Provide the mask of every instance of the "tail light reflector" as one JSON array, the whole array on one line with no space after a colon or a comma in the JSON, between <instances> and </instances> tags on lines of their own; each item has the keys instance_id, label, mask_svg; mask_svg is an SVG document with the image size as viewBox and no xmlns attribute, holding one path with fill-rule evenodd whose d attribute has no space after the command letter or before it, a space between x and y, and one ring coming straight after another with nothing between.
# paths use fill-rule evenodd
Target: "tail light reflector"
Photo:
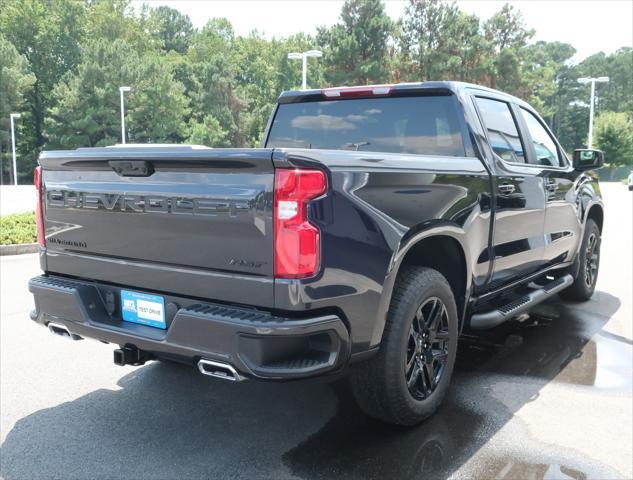
<instances>
[{"instance_id":1,"label":"tail light reflector","mask_svg":"<svg viewBox=\"0 0 633 480\"><path fill-rule=\"evenodd\" d=\"M34 175L33 175L37 198L36 205L36 221L37 241L40 246L45 247L45 237L43 215L43 208L42 201L43 203L42 190L42 173L41 166L37 166L34 171Z\"/></svg>"},{"instance_id":2,"label":"tail light reflector","mask_svg":"<svg viewBox=\"0 0 633 480\"><path fill-rule=\"evenodd\" d=\"M324 172L317 170L295 169L276 169L275 174L274 199L274 274L276 278L303 278L313 276L318 270L320 263L320 232L317 226L313 225L308 218L308 205L309 201L325 193L327 185Z\"/></svg>"}]
</instances>

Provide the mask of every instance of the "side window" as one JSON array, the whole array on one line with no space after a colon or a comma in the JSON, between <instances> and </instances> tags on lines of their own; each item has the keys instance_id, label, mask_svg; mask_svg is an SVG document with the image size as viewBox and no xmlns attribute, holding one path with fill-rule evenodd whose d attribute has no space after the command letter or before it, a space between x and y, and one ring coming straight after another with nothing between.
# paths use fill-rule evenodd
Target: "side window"
<instances>
[{"instance_id":1,"label":"side window","mask_svg":"<svg viewBox=\"0 0 633 480\"><path fill-rule=\"evenodd\" d=\"M517 126L508 104L506 102L477 97L476 101L481 113L484 125L487 130L490 143L493 150L499 157L506 161L516 163L525 163L526 161L523 145L518 130Z\"/></svg>"},{"instance_id":2,"label":"side window","mask_svg":"<svg viewBox=\"0 0 633 480\"><path fill-rule=\"evenodd\" d=\"M538 165L551 166L561 166L565 164L562 161L556 144L547 131L536 117L530 112L520 107L521 113L529 131L535 151L535 157Z\"/></svg>"}]
</instances>

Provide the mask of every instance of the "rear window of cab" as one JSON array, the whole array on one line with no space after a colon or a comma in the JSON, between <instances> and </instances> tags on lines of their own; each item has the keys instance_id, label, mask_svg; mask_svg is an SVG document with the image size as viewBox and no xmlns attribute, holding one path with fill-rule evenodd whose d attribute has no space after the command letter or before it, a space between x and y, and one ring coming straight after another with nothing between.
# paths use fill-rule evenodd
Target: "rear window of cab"
<instances>
[{"instance_id":1,"label":"rear window of cab","mask_svg":"<svg viewBox=\"0 0 633 480\"><path fill-rule=\"evenodd\" d=\"M465 157L465 150L457 108L451 96L420 96L415 97L391 97L317 101L283 104L279 105L271 126L266 146L274 148L324 149Z\"/></svg>"}]
</instances>

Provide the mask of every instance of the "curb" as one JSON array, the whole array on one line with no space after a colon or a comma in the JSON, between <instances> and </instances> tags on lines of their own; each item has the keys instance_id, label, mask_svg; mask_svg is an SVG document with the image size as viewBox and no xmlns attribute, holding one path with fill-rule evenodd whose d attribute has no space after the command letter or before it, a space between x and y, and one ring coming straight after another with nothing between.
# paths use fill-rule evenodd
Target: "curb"
<instances>
[{"instance_id":1,"label":"curb","mask_svg":"<svg viewBox=\"0 0 633 480\"><path fill-rule=\"evenodd\" d=\"M30 253L35 253L39 252L39 243L29 243L27 244L1 245L0 246L0 256L13 255L25 254Z\"/></svg>"}]
</instances>

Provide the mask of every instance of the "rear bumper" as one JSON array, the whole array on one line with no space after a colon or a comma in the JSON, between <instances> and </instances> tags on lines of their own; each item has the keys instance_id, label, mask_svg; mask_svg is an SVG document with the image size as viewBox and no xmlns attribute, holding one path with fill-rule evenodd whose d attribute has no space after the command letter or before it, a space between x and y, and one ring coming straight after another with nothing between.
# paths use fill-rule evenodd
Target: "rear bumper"
<instances>
[{"instance_id":1,"label":"rear bumper","mask_svg":"<svg viewBox=\"0 0 633 480\"><path fill-rule=\"evenodd\" d=\"M232 307L165 295L168 328L164 330L122 321L120 317L120 288L113 286L55 276L38 276L29 281L29 290L33 293L36 307L30 318L44 326L51 322L65 326L73 335L136 348L152 355L166 357L193 364L202 359L228 363L244 376L274 380L309 377L339 370L348 362L350 349L349 333L341 319L333 314L304 319L288 318L253 309Z\"/></svg>"}]
</instances>

